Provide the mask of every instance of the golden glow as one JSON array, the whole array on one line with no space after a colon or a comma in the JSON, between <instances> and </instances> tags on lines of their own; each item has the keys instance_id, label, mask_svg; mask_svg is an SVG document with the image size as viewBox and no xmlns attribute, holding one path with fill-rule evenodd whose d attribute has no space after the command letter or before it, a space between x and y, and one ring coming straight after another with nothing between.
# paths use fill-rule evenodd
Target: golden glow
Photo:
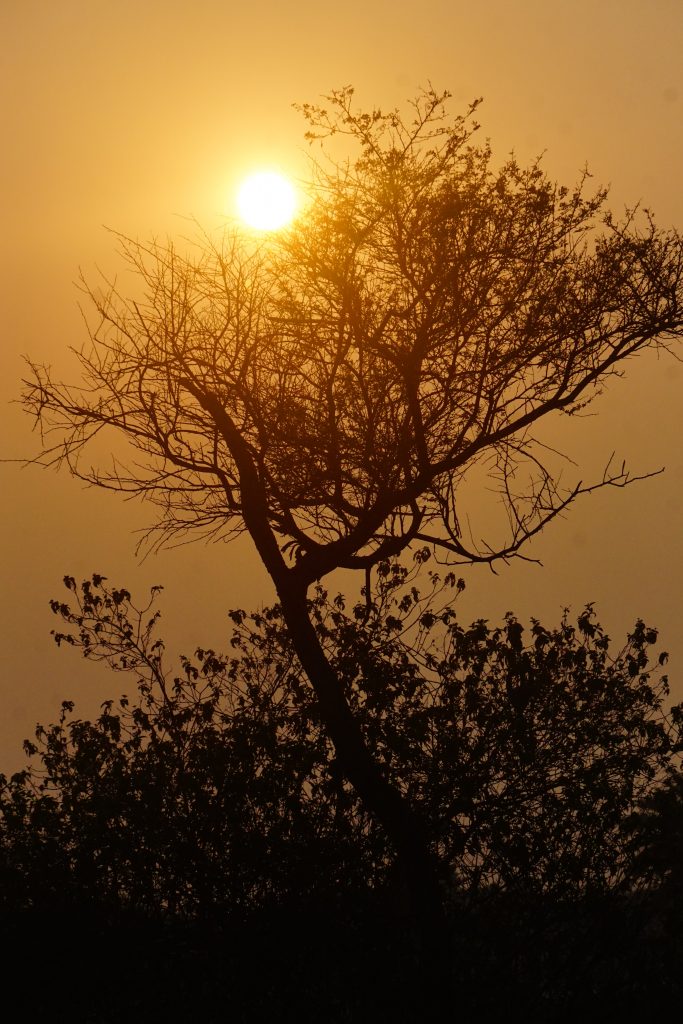
<instances>
[{"instance_id":1,"label":"golden glow","mask_svg":"<svg viewBox=\"0 0 683 1024\"><path fill-rule=\"evenodd\" d=\"M283 227L293 219L296 211L297 199L294 187L288 179L275 172L258 172L249 176L240 187L237 198L237 206L241 219L254 229L267 231Z\"/></svg>"}]
</instances>

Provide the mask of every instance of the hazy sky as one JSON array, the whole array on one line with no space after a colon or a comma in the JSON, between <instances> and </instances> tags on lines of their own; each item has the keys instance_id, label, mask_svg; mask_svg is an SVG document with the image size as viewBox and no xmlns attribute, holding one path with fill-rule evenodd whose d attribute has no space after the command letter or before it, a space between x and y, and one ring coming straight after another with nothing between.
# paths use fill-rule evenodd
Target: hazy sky
<instances>
[{"instance_id":1,"label":"hazy sky","mask_svg":"<svg viewBox=\"0 0 683 1024\"><path fill-rule=\"evenodd\" d=\"M683 3L679 0L507 0L373 3L234 4L224 0L5 0L0 5L2 61L2 227L0 407L3 415L2 457L25 455L35 448L28 421L16 405L23 352L71 372L67 348L85 339L73 283L80 267L112 266L112 242L102 224L133 235L181 233L187 216L213 227L230 206L235 185L246 170L268 164L297 175L307 166L302 121L291 105L353 82L361 104L398 106L429 81L454 93L454 110L483 95L479 121L501 160L512 148L524 162L544 151L549 174L570 184L587 161L597 183L612 183L611 205L616 209L643 199L663 225L683 226ZM149 510L82 487L67 476L3 465L1 546L4 583L0 595L3 665L0 677L0 771L21 765L20 741L41 721L53 721L61 698L76 698L86 714L115 692L117 680L80 664L73 652L58 652L50 639L49 597L60 595L63 574L85 577L96 570L140 593L154 583L165 584L163 631L173 647L226 646L226 607L271 601L274 594L246 542L228 548L194 546L137 562L133 531L149 523ZM557 434L585 469L597 471L613 450L637 471L666 466L664 475L629 489L600 492L552 526L529 553L543 559L544 569L520 564L493 577L486 569L467 571L462 615L499 619L508 608L556 624L566 604L578 611L590 600L616 639L640 616L660 628L676 695L683 700L683 641L681 637L683 368L672 359L648 355L632 362L591 410L597 415Z\"/></svg>"}]
</instances>

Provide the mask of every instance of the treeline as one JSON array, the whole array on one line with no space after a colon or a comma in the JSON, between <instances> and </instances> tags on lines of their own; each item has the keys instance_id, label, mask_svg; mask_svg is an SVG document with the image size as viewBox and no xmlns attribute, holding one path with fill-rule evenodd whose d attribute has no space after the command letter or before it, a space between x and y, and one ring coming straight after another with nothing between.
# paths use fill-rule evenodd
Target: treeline
<instances>
[{"instance_id":1,"label":"treeline","mask_svg":"<svg viewBox=\"0 0 683 1024\"><path fill-rule=\"evenodd\" d=\"M317 943L336 950L333 977L342 1020L353 998L397 971L414 979L427 963L412 929L408 890L391 844L343 777L277 606L252 614L234 610L229 654L202 650L169 666L153 603L139 610L128 593L97 575L79 585L67 577L68 602L51 602L61 624L54 637L129 678L128 696L105 701L95 721L80 719L72 703L63 702L60 717L25 744L30 767L1 782L0 895L5 915L19 929L76 926L82 940L95 919L106 946L117 927L154 936L164 961L183 955L195 964L209 934L224 959L211 972L219 994L257 970L279 977L277 964L289 963L285 989L296 977L297 949L310 964L321 956ZM420 812L441 864L447 931L436 960L443 969L432 995L458 980L458 1001L479 1008L511 991L541 1014L576 992L621 991L626 1002L634 1000L634 977L644 980L641 944L646 934L655 947L659 995L667 993L666 957L676 949L676 908L683 908L682 706L669 707L664 653L654 654L657 632L638 621L622 649L613 652L589 605L573 624L568 614L552 629L534 620L527 630L511 614L495 628L483 619L464 627L454 611L462 581L431 575L431 590L421 595L404 567L383 563L376 591L351 609L319 589L308 610L365 736L392 781ZM362 949L377 968L373 983L357 959ZM481 978L495 969L501 989L489 993ZM270 966L246 956L256 948L271 951ZM348 993L342 978L361 973ZM248 990L236 1002L254 1007Z\"/></svg>"}]
</instances>

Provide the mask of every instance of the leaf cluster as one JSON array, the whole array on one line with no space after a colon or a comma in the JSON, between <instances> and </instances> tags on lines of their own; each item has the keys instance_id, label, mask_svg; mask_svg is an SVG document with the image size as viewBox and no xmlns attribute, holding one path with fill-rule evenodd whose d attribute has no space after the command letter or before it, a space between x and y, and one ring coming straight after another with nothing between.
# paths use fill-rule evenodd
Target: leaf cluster
<instances>
[{"instance_id":1,"label":"leaf cluster","mask_svg":"<svg viewBox=\"0 0 683 1024\"><path fill-rule=\"evenodd\" d=\"M54 638L129 674L135 695L106 701L93 722L76 716L72 702L64 701L58 722L37 729L35 742L25 744L33 766L2 782L1 852L5 900L40 906L93 899L104 903L194 914L229 906L234 912L284 900L300 901L393 885L395 854L389 842L346 781L319 718L314 696L292 649L279 607L229 613L233 627L228 655L200 649L173 672L155 631L159 612L134 606L130 594L97 575L78 586L71 576L65 579L71 602L51 602L63 625ZM380 565L376 585L352 608L318 588L308 611L369 743L392 781L420 809L452 890L516 890L567 895L616 888L634 877L634 849L624 840L627 820L678 758L681 710L666 716L667 680L649 658L657 633L639 622L615 656L589 605L573 626L567 614L554 630L533 621L529 634L511 614L497 628L482 619L463 627L453 604L463 581L431 574L424 594L404 566L387 562Z\"/></svg>"}]
</instances>

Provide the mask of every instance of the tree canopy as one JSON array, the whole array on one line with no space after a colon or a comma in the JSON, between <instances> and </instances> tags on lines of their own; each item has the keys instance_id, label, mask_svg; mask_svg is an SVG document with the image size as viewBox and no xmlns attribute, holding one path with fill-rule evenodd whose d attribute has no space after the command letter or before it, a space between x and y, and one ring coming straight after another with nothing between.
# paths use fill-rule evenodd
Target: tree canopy
<instances>
[{"instance_id":1,"label":"tree canopy","mask_svg":"<svg viewBox=\"0 0 683 1024\"><path fill-rule=\"evenodd\" d=\"M351 88L331 94L329 110L305 104L310 139L327 143L345 135L352 154L344 163L330 155L313 161L306 206L291 228L260 240L230 228L218 240L202 235L194 247L172 242L143 243L119 236L121 254L139 281L128 296L114 284L86 288L96 315L89 345L79 352L83 378L76 389L52 381L48 369L35 367L23 400L57 442L44 456L101 485L144 493L160 505L160 540L193 531L225 536L245 528L262 533L260 553L272 562L264 527L291 558L291 574L307 585L337 567L366 566L419 540L444 548L452 559L467 562L509 557L583 490L628 479L623 470L607 471L604 479L562 491L532 434L537 422L552 412L572 413L590 401L626 358L649 346L668 347L681 334L683 250L678 232L658 230L649 211L631 210L620 221L605 209L606 191L588 192L587 173L571 189L551 181L538 162L523 168L513 158L496 167L489 145L473 141L475 103L464 116L449 117L444 96L429 90L415 100L412 119L395 112L356 112ZM467 539L458 518L458 489L477 464L492 478L507 509L511 532L505 541ZM122 432L140 454L130 468L92 470L86 456L89 441L106 426Z\"/></svg>"}]
</instances>

